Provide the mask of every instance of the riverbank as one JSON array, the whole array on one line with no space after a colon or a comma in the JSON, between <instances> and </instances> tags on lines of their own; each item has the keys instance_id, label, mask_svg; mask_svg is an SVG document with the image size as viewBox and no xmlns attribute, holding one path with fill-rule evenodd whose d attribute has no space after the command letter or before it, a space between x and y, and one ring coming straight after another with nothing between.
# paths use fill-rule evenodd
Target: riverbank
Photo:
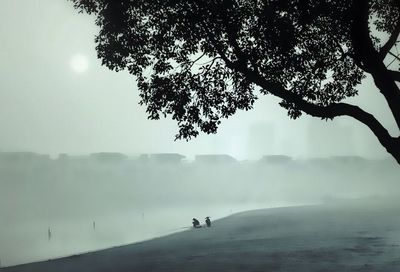
<instances>
[{"instance_id":1,"label":"riverbank","mask_svg":"<svg viewBox=\"0 0 400 272\"><path fill-rule=\"evenodd\" d=\"M43 262L4 268L0 271L11 272L39 271L43 272L58 271L117 271L122 272L131 271L290 271L397 271L400 267L400 220L399 205L396 201L373 200L349 201L313 206L278 208L242 212L214 222L211 228L193 229L140 243Z\"/></svg>"}]
</instances>

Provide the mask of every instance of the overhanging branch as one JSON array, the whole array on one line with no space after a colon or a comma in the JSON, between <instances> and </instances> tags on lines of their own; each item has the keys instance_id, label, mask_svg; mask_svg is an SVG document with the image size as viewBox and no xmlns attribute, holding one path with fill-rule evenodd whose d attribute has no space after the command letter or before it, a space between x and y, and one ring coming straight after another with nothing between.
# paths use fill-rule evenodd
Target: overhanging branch
<instances>
[{"instance_id":1,"label":"overhanging branch","mask_svg":"<svg viewBox=\"0 0 400 272\"><path fill-rule=\"evenodd\" d=\"M400 24L396 25L396 29L392 34L392 36L386 44L382 52L377 52L373 45L370 35L368 24L369 14L369 0L353 0L352 8L353 20L351 27L351 35L352 45L354 49L354 58L367 68L372 76L375 84L384 97L389 106L398 127L400 128L400 109L399 105L400 99L400 90L388 71L381 58L381 54L384 54L385 50L389 50L394 45L390 45L395 43L392 37L396 36L396 40L398 35L397 31ZM384 49L389 47L389 49Z\"/></svg>"},{"instance_id":2,"label":"overhanging branch","mask_svg":"<svg viewBox=\"0 0 400 272\"><path fill-rule=\"evenodd\" d=\"M395 28L391 34L390 38L388 40L385 44L381 49L379 53L381 60L383 60L387 55L390 51L393 46L394 46L398 39L400 34L400 18L398 18L398 22Z\"/></svg>"},{"instance_id":3,"label":"overhanging branch","mask_svg":"<svg viewBox=\"0 0 400 272\"><path fill-rule=\"evenodd\" d=\"M250 71L243 71L247 77L251 78L257 85L274 95L296 105L300 110L314 117L327 118L331 119L340 116L350 116L369 127L370 129L376 136L380 142L389 152L395 139L391 137L385 127L371 114L363 110L357 106L345 103L333 103L328 106L321 106L306 101L300 96L287 90L279 84L271 82L269 82L260 76Z\"/></svg>"},{"instance_id":4,"label":"overhanging branch","mask_svg":"<svg viewBox=\"0 0 400 272\"><path fill-rule=\"evenodd\" d=\"M388 72L391 76L393 79L394 80L400 82L400 72L398 71L396 71L388 70Z\"/></svg>"},{"instance_id":5,"label":"overhanging branch","mask_svg":"<svg viewBox=\"0 0 400 272\"><path fill-rule=\"evenodd\" d=\"M396 55L389 51L388 54L390 54L392 56L396 59L400 61L400 57L397 55Z\"/></svg>"},{"instance_id":6,"label":"overhanging branch","mask_svg":"<svg viewBox=\"0 0 400 272\"><path fill-rule=\"evenodd\" d=\"M333 103L327 106L314 104L303 99L303 97L285 88L282 84L270 81L259 74L256 69L252 70L246 65L249 60L237 43L234 33L228 33L228 41L234 50L235 58L231 58L226 54L225 49L207 26L203 22L203 27L210 41L225 63L226 66L234 71L241 73L250 81L272 94L284 100L289 103L293 103L298 109L314 117L327 118L332 119L339 116L350 116L367 126L374 134L385 148L400 162L398 151L399 140L390 136L386 128L371 114L363 110L357 106L345 103ZM356 13L359 17L356 19L352 29L353 39L356 49L354 60L359 62L364 70L374 72L376 69L375 65L377 60L374 60L372 56L378 57L378 53L374 48L368 33L368 28L366 27L368 20L368 5L362 0L354 0L356 6L362 6L362 11ZM395 100L387 99L392 109ZM391 98L386 89L381 92L387 97ZM398 116L395 111L393 115ZM367 46L364 45L366 40Z\"/></svg>"}]
</instances>

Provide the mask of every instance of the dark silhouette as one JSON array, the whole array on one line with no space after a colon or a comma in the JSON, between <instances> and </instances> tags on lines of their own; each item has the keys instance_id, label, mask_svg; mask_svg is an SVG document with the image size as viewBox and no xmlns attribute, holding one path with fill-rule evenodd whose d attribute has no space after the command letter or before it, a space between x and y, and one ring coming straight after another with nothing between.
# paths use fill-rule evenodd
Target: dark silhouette
<instances>
[{"instance_id":1,"label":"dark silhouette","mask_svg":"<svg viewBox=\"0 0 400 272\"><path fill-rule=\"evenodd\" d=\"M211 222L210 217L206 217L205 220L207 227L211 227Z\"/></svg>"},{"instance_id":2,"label":"dark silhouette","mask_svg":"<svg viewBox=\"0 0 400 272\"><path fill-rule=\"evenodd\" d=\"M200 223L196 218L193 218L192 223L194 228L201 228Z\"/></svg>"},{"instance_id":3,"label":"dark silhouette","mask_svg":"<svg viewBox=\"0 0 400 272\"><path fill-rule=\"evenodd\" d=\"M52 233L50 227L48 229L48 241L50 241L52 236Z\"/></svg>"},{"instance_id":4,"label":"dark silhouette","mask_svg":"<svg viewBox=\"0 0 400 272\"><path fill-rule=\"evenodd\" d=\"M357 87L368 73L373 79L377 90L383 95L399 129L400 127L400 55L397 46L400 30L400 0L354 0L344 1L294 0L282 1L270 0L258 1L210 0L176 1L154 0L141 1L119 0L71 0L77 9L97 16L96 22L100 30L96 38L98 56L108 68L118 71L126 69L137 79L142 104L146 105L150 120L169 114L177 121L180 129L176 137L188 139L197 136L199 132L215 133L222 119L231 116L238 110L250 110L256 98L256 89L262 94L272 94L283 100L279 104L286 109L290 118L298 118L303 112L323 119L332 119L339 116L349 116L368 126L388 152L400 163L400 137L390 135L387 130L373 115L354 105L342 102L346 98L357 95ZM388 40L381 40L382 34L388 34Z\"/></svg>"}]
</instances>

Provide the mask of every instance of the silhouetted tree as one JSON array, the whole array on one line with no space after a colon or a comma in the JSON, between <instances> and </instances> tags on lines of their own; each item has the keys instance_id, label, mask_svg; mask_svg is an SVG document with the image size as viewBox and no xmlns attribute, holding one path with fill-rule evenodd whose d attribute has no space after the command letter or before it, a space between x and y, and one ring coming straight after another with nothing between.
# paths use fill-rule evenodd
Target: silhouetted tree
<instances>
[{"instance_id":1,"label":"silhouetted tree","mask_svg":"<svg viewBox=\"0 0 400 272\"><path fill-rule=\"evenodd\" d=\"M199 130L208 133L215 133L221 119L232 115L239 109L250 110L258 95L270 93L282 99L281 106L287 109L289 117L298 118L303 112L326 120L345 115L350 116L368 126L386 149L400 164L400 138L391 136L381 123L371 114L356 106L340 101L357 94L356 87L367 73L371 75L377 88L385 98L397 124L400 128L400 88L399 55L395 44L399 43L400 23L400 0L181 0L70 0L81 11L96 15L96 24L101 28L95 40L98 55L104 65L115 71L126 69L137 78L142 104L146 105L150 119L157 119L162 115L170 115L178 122L179 131L176 137L188 139L199 134ZM388 39L381 39L382 34L390 35ZM389 65L391 58L397 61Z\"/></svg>"}]
</instances>

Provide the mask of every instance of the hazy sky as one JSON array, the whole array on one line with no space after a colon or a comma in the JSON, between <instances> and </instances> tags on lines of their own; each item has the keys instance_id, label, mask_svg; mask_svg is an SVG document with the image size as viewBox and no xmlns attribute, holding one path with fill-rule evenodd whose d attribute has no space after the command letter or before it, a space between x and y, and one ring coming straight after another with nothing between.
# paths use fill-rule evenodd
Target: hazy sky
<instances>
[{"instance_id":1,"label":"hazy sky","mask_svg":"<svg viewBox=\"0 0 400 272\"><path fill-rule=\"evenodd\" d=\"M277 105L278 100L271 96L262 97L250 112L240 112L232 118L223 122L217 135L202 135L189 142L182 141L174 142L174 136L177 130L176 124L169 120L149 121L145 113L145 108L138 105L139 98L134 78L125 72L115 73L102 66L96 56L94 39L97 29L91 17L77 12L67 0L0 0L0 75L0 150L25 150L52 154L65 153L78 154L102 151L123 152L129 154L148 152L177 152L190 156L200 153L227 153L239 158L257 158L264 154L286 154L298 157L340 155L359 155L373 157L388 156L368 129L350 118L339 118L333 122L327 122L305 116L295 121L288 119L285 111ZM371 82L367 80L360 88L360 97L350 100L375 114L393 133L398 133L382 99L376 92Z\"/></svg>"}]
</instances>

